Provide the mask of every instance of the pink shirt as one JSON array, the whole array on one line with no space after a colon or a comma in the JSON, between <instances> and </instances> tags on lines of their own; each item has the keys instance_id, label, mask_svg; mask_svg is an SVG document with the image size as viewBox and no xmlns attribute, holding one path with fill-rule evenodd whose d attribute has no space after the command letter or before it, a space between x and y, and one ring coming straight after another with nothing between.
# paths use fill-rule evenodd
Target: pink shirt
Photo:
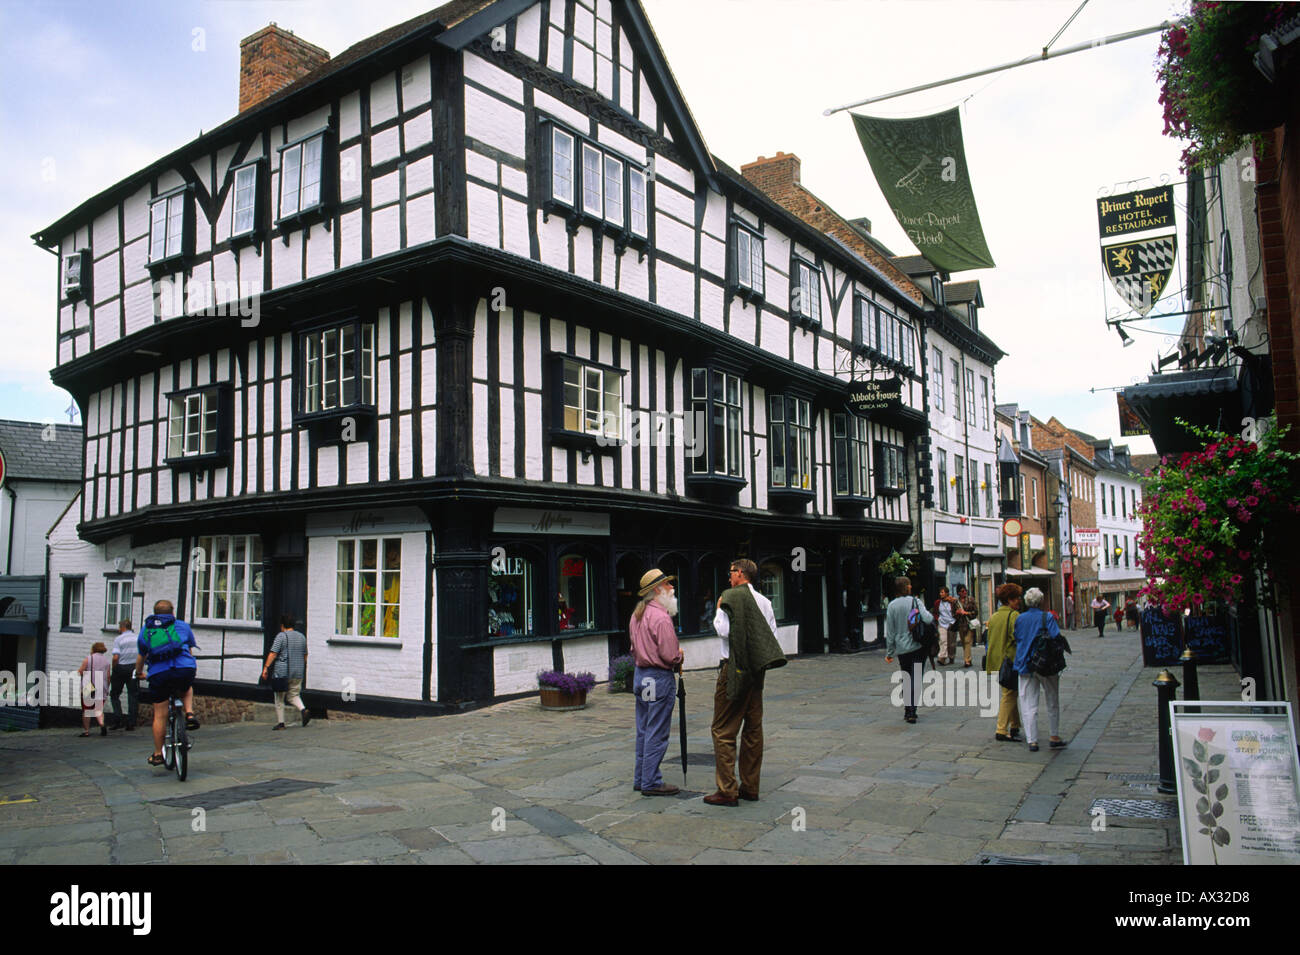
<instances>
[{"instance_id":1,"label":"pink shirt","mask_svg":"<svg viewBox=\"0 0 1300 955\"><path fill-rule=\"evenodd\" d=\"M669 613L656 603L650 602L640 620L634 613L629 626L633 656L637 666L671 669L682 656Z\"/></svg>"}]
</instances>

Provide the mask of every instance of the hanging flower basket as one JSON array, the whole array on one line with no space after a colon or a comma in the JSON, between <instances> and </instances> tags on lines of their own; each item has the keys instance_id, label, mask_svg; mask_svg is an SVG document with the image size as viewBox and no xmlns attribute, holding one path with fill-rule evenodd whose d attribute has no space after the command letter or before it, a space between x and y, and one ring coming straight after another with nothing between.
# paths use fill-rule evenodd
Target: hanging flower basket
<instances>
[{"instance_id":1,"label":"hanging flower basket","mask_svg":"<svg viewBox=\"0 0 1300 955\"><path fill-rule=\"evenodd\" d=\"M538 674L541 708L548 710L578 710L586 707L587 694L594 686L596 681L594 675L588 672L570 674L557 671L543 671Z\"/></svg>"},{"instance_id":2,"label":"hanging flower basket","mask_svg":"<svg viewBox=\"0 0 1300 955\"><path fill-rule=\"evenodd\" d=\"M1181 21L1162 35L1157 64L1166 135L1189 142L1182 156L1183 170L1215 166L1252 141L1253 137L1280 124L1285 118L1285 105L1254 65L1254 57L1259 48L1260 37L1300 11L1300 3L1231 3L1196 0Z\"/></svg>"},{"instance_id":3,"label":"hanging flower basket","mask_svg":"<svg viewBox=\"0 0 1300 955\"><path fill-rule=\"evenodd\" d=\"M1141 594L1168 613L1197 612L1211 601L1239 604L1258 569L1270 580L1275 575L1267 563L1283 558L1290 541L1283 539L1282 524L1300 511L1296 465L1300 456L1278 448L1286 429L1268 431L1256 442L1190 426L1178 421L1205 441L1202 451L1164 458L1145 482L1145 498L1138 511L1144 523L1138 543L1148 581Z\"/></svg>"},{"instance_id":4,"label":"hanging flower basket","mask_svg":"<svg viewBox=\"0 0 1300 955\"><path fill-rule=\"evenodd\" d=\"M911 565L908 559L894 550L886 559L879 564L878 571L883 576L889 577L908 576L911 572Z\"/></svg>"}]
</instances>

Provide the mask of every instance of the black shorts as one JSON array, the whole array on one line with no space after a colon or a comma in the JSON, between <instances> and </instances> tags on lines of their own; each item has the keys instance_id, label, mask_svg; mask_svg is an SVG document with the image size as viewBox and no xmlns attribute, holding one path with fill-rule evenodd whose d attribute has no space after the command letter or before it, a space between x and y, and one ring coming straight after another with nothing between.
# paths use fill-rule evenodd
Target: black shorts
<instances>
[{"instance_id":1,"label":"black shorts","mask_svg":"<svg viewBox=\"0 0 1300 955\"><path fill-rule=\"evenodd\" d=\"M192 668L167 670L149 679L149 685L144 702L167 703L171 695L182 696L191 688L197 671Z\"/></svg>"}]
</instances>

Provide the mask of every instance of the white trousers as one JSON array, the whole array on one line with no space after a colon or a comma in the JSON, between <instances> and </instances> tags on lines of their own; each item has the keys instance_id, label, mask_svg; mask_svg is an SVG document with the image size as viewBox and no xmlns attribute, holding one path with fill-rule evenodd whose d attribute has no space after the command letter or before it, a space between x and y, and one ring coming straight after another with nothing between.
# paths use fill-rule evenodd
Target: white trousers
<instances>
[{"instance_id":1,"label":"white trousers","mask_svg":"<svg viewBox=\"0 0 1300 955\"><path fill-rule=\"evenodd\" d=\"M1038 737L1036 720L1038 708L1040 685L1045 695L1052 737L1059 737L1059 674L1048 677L1036 674L1021 674L1019 678L1019 706L1021 722L1024 729L1027 743L1037 743Z\"/></svg>"},{"instance_id":2,"label":"white trousers","mask_svg":"<svg viewBox=\"0 0 1300 955\"><path fill-rule=\"evenodd\" d=\"M305 705L301 699L300 694L302 683L301 679L290 678L288 682L288 688L286 692L277 692L273 694L278 723L284 723L284 704L287 697L292 706L300 712L304 709Z\"/></svg>"}]
</instances>

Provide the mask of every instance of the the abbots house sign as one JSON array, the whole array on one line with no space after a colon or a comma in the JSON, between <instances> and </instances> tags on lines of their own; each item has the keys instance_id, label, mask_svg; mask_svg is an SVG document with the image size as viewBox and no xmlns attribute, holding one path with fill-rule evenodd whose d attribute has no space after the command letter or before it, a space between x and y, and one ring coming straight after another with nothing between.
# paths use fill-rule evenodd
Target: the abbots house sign
<instances>
[{"instance_id":1,"label":"the abbots house sign","mask_svg":"<svg viewBox=\"0 0 1300 955\"><path fill-rule=\"evenodd\" d=\"M847 404L850 410L855 413L878 411L894 411L902 407L902 392L901 379L897 377L887 379L869 380L854 383L847 393Z\"/></svg>"}]
</instances>

